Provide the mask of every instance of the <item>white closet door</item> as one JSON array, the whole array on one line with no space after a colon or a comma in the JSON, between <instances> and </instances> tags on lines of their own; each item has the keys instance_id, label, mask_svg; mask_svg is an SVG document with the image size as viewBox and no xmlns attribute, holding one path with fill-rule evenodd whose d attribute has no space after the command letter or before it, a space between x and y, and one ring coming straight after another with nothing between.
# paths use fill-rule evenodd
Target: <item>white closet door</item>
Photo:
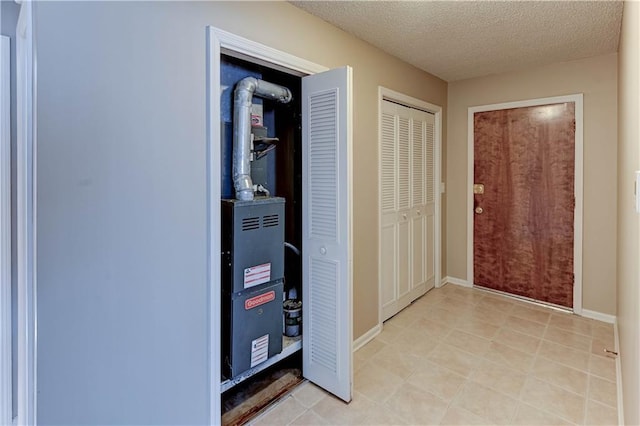
<instances>
[{"instance_id":1,"label":"white closet door","mask_svg":"<svg viewBox=\"0 0 640 426\"><path fill-rule=\"evenodd\" d=\"M436 187L435 174L435 119L433 115L429 114L425 123L425 162L426 166L425 173L425 198L424 211L426 231L425 236L426 240L425 245L427 251L425 258L425 267L424 271L425 275L426 290L432 289L435 285L435 252L436 248L435 229L435 223L436 196L439 196L439 192Z\"/></svg>"},{"instance_id":2,"label":"white closet door","mask_svg":"<svg viewBox=\"0 0 640 426\"><path fill-rule=\"evenodd\" d=\"M380 190L381 207L380 262L382 319L387 320L434 286L434 270L435 243L434 162L434 121L434 115L385 100L382 104L380 152L380 171L381 175Z\"/></svg>"},{"instance_id":3,"label":"white closet door","mask_svg":"<svg viewBox=\"0 0 640 426\"><path fill-rule=\"evenodd\" d=\"M397 163L398 171L398 210L397 214L398 240L397 269L398 279L397 286L398 300L402 300L407 295L411 289L410 261L411 249L411 222L410 218L411 204L411 138L410 119L407 114L401 113L397 115L398 121L398 132L396 142L398 157ZM400 111L404 108L400 106L397 106Z\"/></svg>"},{"instance_id":4,"label":"white closet door","mask_svg":"<svg viewBox=\"0 0 640 426\"><path fill-rule=\"evenodd\" d=\"M426 123L423 119L423 111L411 110L410 113L412 117L411 163L412 175L411 179L412 189L411 224L412 224L411 267L411 290L419 289L426 282L426 275L425 260L427 255L426 238L425 192L426 174L427 165L426 160L426 145L425 141L426 137Z\"/></svg>"},{"instance_id":5,"label":"white closet door","mask_svg":"<svg viewBox=\"0 0 640 426\"><path fill-rule=\"evenodd\" d=\"M380 265L380 272L382 284L380 292L381 304L383 311L391 309L397 299L397 255L398 251L397 242L397 204L397 164L396 143L398 127L395 109L389 108L383 108L381 118L381 144L380 151L381 159L380 163L381 183L381 202Z\"/></svg>"},{"instance_id":6,"label":"white closet door","mask_svg":"<svg viewBox=\"0 0 640 426\"><path fill-rule=\"evenodd\" d=\"M309 76L302 78L302 169L308 171L303 176L303 209L303 325L303 375L311 381L346 401L350 401L352 392L352 309L351 158L351 109L352 71L350 66Z\"/></svg>"}]
</instances>

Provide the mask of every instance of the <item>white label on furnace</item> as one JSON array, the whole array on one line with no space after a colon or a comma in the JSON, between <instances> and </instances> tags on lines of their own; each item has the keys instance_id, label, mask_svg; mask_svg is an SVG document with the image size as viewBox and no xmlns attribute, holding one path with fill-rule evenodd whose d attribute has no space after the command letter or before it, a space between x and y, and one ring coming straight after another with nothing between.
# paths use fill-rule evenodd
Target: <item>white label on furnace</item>
<instances>
[{"instance_id":1,"label":"white label on furnace","mask_svg":"<svg viewBox=\"0 0 640 426\"><path fill-rule=\"evenodd\" d=\"M248 288L271 281L271 263L266 263L259 265L255 266L244 269L244 289Z\"/></svg>"},{"instance_id":2,"label":"white label on furnace","mask_svg":"<svg viewBox=\"0 0 640 426\"><path fill-rule=\"evenodd\" d=\"M267 334L252 341L251 348L251 368L267 360L268 358L269 335Z\"/></svg>"}]
</instances>

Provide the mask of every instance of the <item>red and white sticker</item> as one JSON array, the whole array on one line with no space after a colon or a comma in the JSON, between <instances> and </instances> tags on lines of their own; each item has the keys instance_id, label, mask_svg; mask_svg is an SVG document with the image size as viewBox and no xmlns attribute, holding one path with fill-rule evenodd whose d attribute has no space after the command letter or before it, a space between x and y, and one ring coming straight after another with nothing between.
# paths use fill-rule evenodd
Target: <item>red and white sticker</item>
<instances>
[{"instance_id":1,"label":"red and white sticker","mask_svg":"<svg viewBox=\"0 0 640 426\"><path fill-rule=\"evenodd\" d=\"M275 291L272 290L266 293L261 294L245 300L245 310L249 310L269 302L275 300Z\"/></svg>"},{"instance_id":2,"label":"red and white sticker","mask_svg":"<svg viewBox=\"0 0 640 426\"><path fill-rule=\"evenodd\" d=\"M262 264L244 269L244 289L248 288L271 281L271 263Z\"/></svg>"}]
</instances>

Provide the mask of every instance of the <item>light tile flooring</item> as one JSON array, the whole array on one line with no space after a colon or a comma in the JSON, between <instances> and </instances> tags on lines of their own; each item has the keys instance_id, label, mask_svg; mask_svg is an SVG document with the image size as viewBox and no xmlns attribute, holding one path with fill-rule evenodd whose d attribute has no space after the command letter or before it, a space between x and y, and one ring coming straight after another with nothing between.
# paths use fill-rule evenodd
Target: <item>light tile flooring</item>
<instances>
[{"instance_id":1,"label":"light tile flooring","mask_svg":"<svg viewBox=\"0 0 640 426\"><path fill-rule=\"evenodd\" d=\"M469 425L473 424L546 425L580 424L617 425L616 367L614 359L605 356L603 348L614 349L614 333L612 325L583 318L481 291L449 284L431 291L384 324L382 333L354 354L354 393L352 402L347 405L310 383L303 384L255 421L255 425L361 424L365 425L430 424Z\"/></svg>"}]
</instances>

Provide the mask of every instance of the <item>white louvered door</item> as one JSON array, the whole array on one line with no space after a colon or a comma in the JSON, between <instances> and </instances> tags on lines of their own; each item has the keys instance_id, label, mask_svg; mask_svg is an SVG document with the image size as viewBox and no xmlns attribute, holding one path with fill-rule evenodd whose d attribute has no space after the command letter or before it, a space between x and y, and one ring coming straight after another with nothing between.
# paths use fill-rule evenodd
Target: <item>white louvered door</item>
<instances>
[{"instance_id":1,"label":"white louvered door","mask_svg":"<svg viewBox=\"0 0 640 426\"><path fill-rule=\"evenodd\" d=\"M352 387L352 306L351 157L351 67L345 67L302 78L302 141L303 193L303 244L303 376L347 402L351 401Z\"/></svg>"},{"instance_id":2,"label":"white louvered door","mask_svg":"<svg viewBox=\"0 0 640 426\"><path fill-rule=\"evenodd\" d=\"M435 193L434 132L435 120L432 114L383 100L381 121L380 172L381 225L380 236L380 268L382 319L386 320L401 310L418 297L434 286L435 228Z\"/></svg>"}]
</instances>

